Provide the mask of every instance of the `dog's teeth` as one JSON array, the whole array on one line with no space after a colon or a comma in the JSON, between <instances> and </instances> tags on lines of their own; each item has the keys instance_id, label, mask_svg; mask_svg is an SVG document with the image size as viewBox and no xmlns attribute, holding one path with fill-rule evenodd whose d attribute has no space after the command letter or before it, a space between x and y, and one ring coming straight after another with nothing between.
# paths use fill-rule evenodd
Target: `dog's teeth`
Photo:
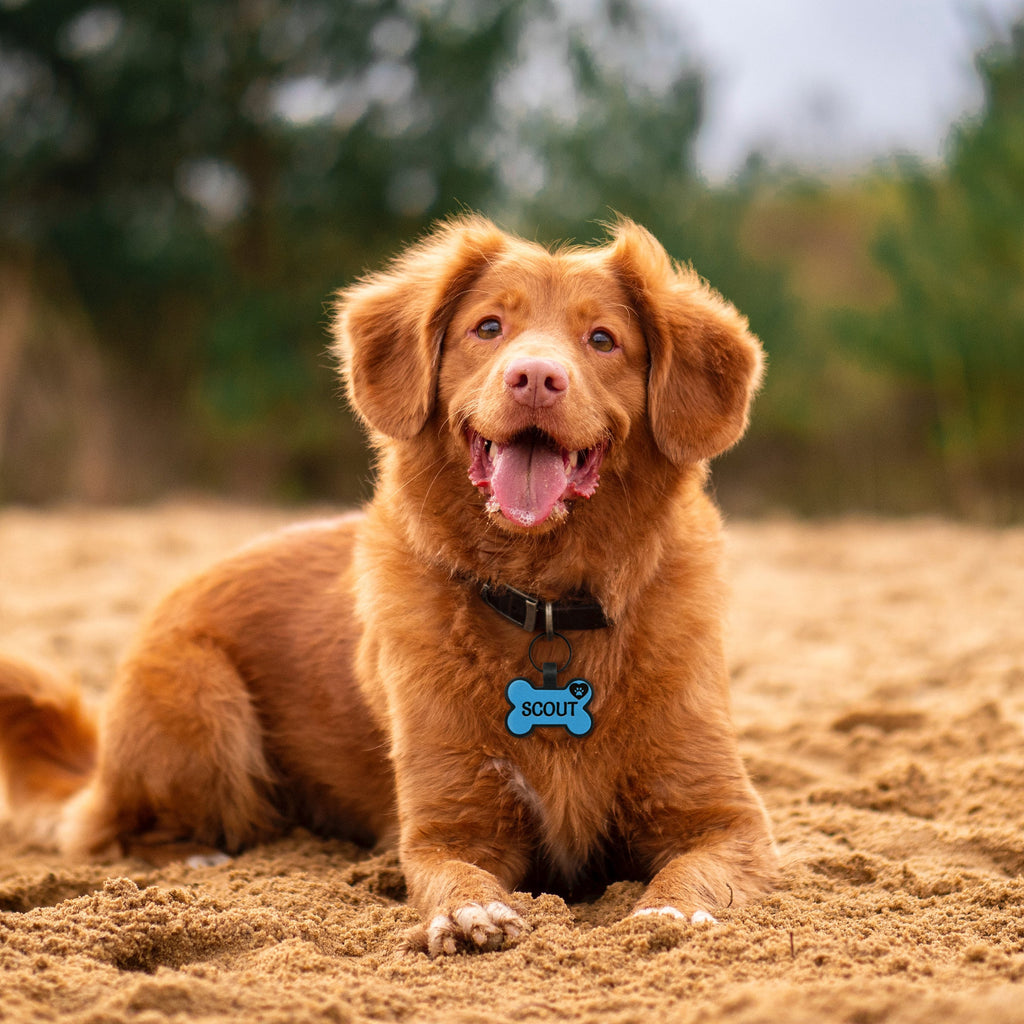
<instances>
[{"instance_id":1,"label":"dog's teeth","mask_svg":"<svg viewBox=\"0 0 1024 1024\"><path fill-rule=\"evenodd\" d=\"M571 468L577 468L580 458L580 453L578 450L570 453L569 458L569 463Z\"/></svg>"}]
</instances>

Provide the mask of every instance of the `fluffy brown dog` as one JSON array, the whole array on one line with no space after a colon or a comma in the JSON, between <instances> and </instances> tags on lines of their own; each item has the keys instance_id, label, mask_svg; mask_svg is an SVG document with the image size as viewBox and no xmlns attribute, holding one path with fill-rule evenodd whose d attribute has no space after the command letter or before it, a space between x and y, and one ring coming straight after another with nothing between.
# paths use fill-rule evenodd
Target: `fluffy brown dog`
<instances>
[{"instance_id":1,"label":"fluffy brown dog","mask_svg":"<svg viewBox=\"0 0 1024 1024\"><path fill-rule=\"evenodd\" d=\"M689 270L675 267L647 231L623 220L603 247L549 252L471 216L443 225L389 266L339 294L334 334L352 404L369 429L380 464L376 494L364 515L301 526L254 544L173 592L153 613L120 670L105 708L100 744L70 687L11 659L0 662L0 746L14 810L53 827L64 849L88 853L190 842L235 851L296 823L368 843L397 843L411 899L426 917L425 943L432 954L499 946L527 928L509 895L517 886L577 888L629 877L650 882L635 911L701 920L768 888L776 865L768 822L737 753L723 655L719 517L704 492L707 460L740 438L761 367L760 349L740 315Z\"/></svg>"}]
</instances>

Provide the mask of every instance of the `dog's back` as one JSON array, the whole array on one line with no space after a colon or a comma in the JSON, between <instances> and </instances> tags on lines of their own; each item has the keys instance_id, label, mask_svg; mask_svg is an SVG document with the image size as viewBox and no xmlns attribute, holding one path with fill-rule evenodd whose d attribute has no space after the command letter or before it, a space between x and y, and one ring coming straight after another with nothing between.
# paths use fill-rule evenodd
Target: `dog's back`
<instances>
[{"instance_id":1,"label":"dog's back","mask_svg":"<svg viewBox=\"0 0 1024 1024\"><path fill-rule=\"evenodd\" d=\"M393 797L386 745L355 687L352 665L358 635L346 573L359 517L349 516L288 529L251 544L175 590L154 609L117 673L105 710L102 753L97 750L97 722L72 683L32 663L0 656L0 757L11 816L25 832L74 852L97 853L118 842L159 858L157 847L185 842L237 850L294 823L370 843L393 831Z\"/></svg>"}]
</instances>

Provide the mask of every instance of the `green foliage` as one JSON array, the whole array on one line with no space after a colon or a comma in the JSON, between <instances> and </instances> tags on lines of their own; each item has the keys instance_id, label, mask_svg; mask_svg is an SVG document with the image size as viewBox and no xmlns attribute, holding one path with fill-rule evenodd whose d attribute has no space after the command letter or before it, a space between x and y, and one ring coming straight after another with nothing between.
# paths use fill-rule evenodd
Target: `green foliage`
<instances>
[{"instance_id":1,"label":"green foliage","mask_svg":"<svg viewBox=\"0 0 1024 1024\"><path fill-rule=\"evenodd\" d=\"M843 325L846 341L876 368L886 368L927 411L921 420L926 439L947 470L957 503L967 512L1001 494L1004 505L1020 502L1024 493L1024 260L1024 22L1015 26L1009 44L986 50L977 61L985 92L985 108L980 118L962 125L952 135L948 162L941 174L910 166L904 174L904 215L879 235L875 256L894 284L895 300L875 316L847 318Z\"/></svg>"},{"instance_id":2,"label":"green foliage","mask_svg":"<svg viewBox=\"0 0 1024 1024\"><path fill-rule=\"evenodd\" d=\"M941 170L908 165L850 183L772 177L758 160L730 187L708 187L695 172L694 146L704 115L704 78L674 28L640 0L351 0L202 0L8 0L0 5L0 301L29 290L36 310L22 355L6 312L0 315L0 365L16 382L0 381L0 496L43 496L46 464L98 465L97 446L110 444L106 480L91 468L52 476L73 492L131 498L170 485L200 485L263 497L354 497L366 470L360 438L342 412L325 345L325 304L334 290L396 251L436 218L471 207L532 238L592 240L617 213L649 226L675 258L692 264L745 313L769 352L770 371L749 438L718 475L741 508L917 510L925 506L1020 515L1024 503L1024 22L1007 43L978 57L986 101L982 116L957 128ZM88 458L78 458L71 426L96 438ZM104 421L103 387L121 416ZM33 462L30 487L11 470ZM130 449L138 476L124 480Z\"/></svg>"},{"instance_id":3,"label":"green foliage","mask_svg":"<svg viewBox=\"0 0 1024 1024\"><path fill-rule=\"evenodd\" d=\"M542 196L560 210L586 180L589 218L632 176L632 196L646 194L640 173L665 192L692 179L692 138L699 122L699 79L666 59L667 77L656 86L637 81L629 63L607 58L651 42L651 26L631 3L615 0L594 6L585 30L545 0L383 0L336 4L321 0L204 1L24 0L0 6L0 62L8 67L0 110L0 239L8 257L60 271L38 275L48 302L81 305L109 362L125 385L143 393L155 430L177 432L197 454L191 471L216 480L218 460L254 448L305 444L307 459L333 459L338 418L335 388L324 385L324 303L334 289L390 253L435 218L465 207L484 209L521 228L523 204L503 202L514 190L507 170L531 140L540 152L568 152L589 165L600 137L606 158L581 177L561 158L542 171ZM541 89L548 111L535 111L539 135L510 109L516 99L507 81L541 41L549 60L533 69L534 82L560 77L558 44L576 72L564 95ZM581 130L550 125L558 104L586 111ZM544 236L564 224L541 210ZM644 118L631 117L631 97L641 102Z\"/></svg>"}]
</instances>

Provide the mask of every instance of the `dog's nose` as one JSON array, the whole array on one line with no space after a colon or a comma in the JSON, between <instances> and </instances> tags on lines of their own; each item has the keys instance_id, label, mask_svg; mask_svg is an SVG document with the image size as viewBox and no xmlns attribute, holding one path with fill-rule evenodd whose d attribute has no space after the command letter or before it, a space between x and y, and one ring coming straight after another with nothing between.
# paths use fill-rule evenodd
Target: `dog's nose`
<instances>
[{"instance_id":1,"label":"dog's nose","mask_svg":"<svg viewBox=\"0 0 1024 1024\"><path fill-rule=\"evenodd\" d=\"M504 375L504 382L511 391L516 401L521 404L535 408L550 406L563 397L569 386L568 371L559 363L552 360L534 357L516 359L507 366Z\"/></svg>"}]
</instances>

